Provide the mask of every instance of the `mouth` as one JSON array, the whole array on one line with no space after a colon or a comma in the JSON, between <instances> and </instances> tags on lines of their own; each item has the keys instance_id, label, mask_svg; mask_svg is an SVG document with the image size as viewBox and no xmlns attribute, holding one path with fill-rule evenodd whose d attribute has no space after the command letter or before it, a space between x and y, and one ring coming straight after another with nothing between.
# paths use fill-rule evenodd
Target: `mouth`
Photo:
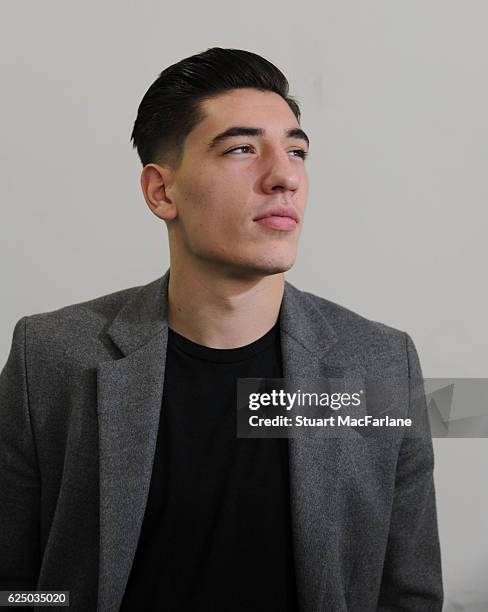
<instances>
[{"instance_id":1,"label":"mouth","mask_svg":"<svg viewBox=\"0 0 488 612\"><path fill-rule=\"evenodd\" d=\"M294 207L289 205L278 205L269 209L261 215L254 219L258 223L262 226L277 230L289 231L295 229L299 221L298 214Z\"/></svg>"},{"instance_id":2,"label":"mouth","mask_svg":"<svg viewBox=\"0 0 488 612\"><path fill-rule=\"evenodd\" d=\"M290 231L296 228L297 224L297 221L291 217L285 216L272 215L270 216L264 217L256 220L256 222L265 227L270 228L275 230Z\"/></svg>"}]
</instances>

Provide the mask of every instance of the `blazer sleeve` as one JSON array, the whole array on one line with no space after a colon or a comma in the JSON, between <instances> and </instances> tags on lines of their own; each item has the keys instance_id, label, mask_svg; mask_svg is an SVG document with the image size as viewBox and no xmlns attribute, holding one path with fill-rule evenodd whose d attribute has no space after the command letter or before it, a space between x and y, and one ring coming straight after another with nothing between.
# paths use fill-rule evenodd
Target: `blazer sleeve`
<instances>
[{"instance_id":1,"label":"blazer sleeve","mask_svg":"<svg viewBox=\"0 0 488 612\"><path fill-rule=\"evenodd\" d=\"M22 317L15 326L10 353L7 361L0 375L0 590L20 589L33 591L36 587L40 563L39 527L40 483L38 466L29 410L28 385L28 377L26 369L26 333L27 317Z\"/></svg>"},{"instance_id":2,"label":"blazer sleeve","mask_svg":"<svg viewBox=\"0 0 488 612\"><path fill-rule=\"evenodd\" d=\"M421 367L415 346L409 335L405 333L408 364L410 413L418 428L415 436L404 437L398 456L393 507L379 599L377 612L409 611L442 612L443 594L440 547L438 533L435 494L433 478L434 458Z\"/></svg>"}]
</instances>

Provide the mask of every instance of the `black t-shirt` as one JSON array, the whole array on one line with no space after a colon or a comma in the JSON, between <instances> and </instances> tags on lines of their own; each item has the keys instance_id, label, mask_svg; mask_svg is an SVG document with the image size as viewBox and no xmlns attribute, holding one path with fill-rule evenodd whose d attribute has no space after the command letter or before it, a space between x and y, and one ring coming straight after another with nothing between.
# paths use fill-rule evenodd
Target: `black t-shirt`
<instances>
[{"instance_id":1,"label":"black t-shirt","mask_svg":"<svg viewBox=\"0 0 488 612\"><path fill-rule=\"evenodd\" d=\"M284 612L298 610L294 575L289 507L287 439L253 439L236 437L236 378L282 378L279 322L271 330L253 343L233 349L215 349L200 345L169 329L163 400L152 478L140 539L121 609L125 612L137 610L175 612L241 612Z\"/></svg>"}]
</instances>

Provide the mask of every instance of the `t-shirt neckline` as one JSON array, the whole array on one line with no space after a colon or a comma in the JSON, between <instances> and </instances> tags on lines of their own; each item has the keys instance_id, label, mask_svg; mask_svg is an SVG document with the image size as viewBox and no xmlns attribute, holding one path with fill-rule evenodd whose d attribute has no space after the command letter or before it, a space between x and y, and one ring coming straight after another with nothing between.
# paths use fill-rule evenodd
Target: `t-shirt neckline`
<instances>
[{"instance_id":1,"label":"t-shirt neckline","mask_svg":"<svg viewBox=\"0 0 488 612\"><path fill-rule=\"evenodd\" d=\"M228 349L224 349L209 347L197 343L189 339L168 327L168 342L176 346L185 353L202 360L221 363L228 363L241 361L254 356L263 351L277 341L279 334L279 319L273 327L261 337L247 345Z\"/></svg>"}]
</instances>

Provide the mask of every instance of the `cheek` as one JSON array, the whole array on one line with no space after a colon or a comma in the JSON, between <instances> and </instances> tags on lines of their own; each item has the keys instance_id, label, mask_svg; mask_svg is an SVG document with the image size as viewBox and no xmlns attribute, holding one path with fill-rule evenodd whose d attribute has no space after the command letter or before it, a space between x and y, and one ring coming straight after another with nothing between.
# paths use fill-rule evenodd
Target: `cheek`
<instances>
[{"instance_id":1,"label":"cheek","mask_svg":"<svg viewBox=\"0 0 488 612\"><path fill-rule=\"evenodd\" d=\"M303 210L306 206L308 197L308 185L304 185L304 187L301 194L300 203Z\"/></svg>"},{"instance_id":2,"label":"cheek","mask_svg":"<svg viewBox=\"0 0 488 612\"><path fill-rule=\"evenodd\" d=\"M240 227L246 216L247 203L245 189L240 185L237 177L221 176L214 176L210 178L208 173L203 173L186 182L184 190L179 193L182 200L181 212L187 227L189 222L193 228L212 233L224 227L229 229L233 226Z\"/></svg>"}]
</instances>

